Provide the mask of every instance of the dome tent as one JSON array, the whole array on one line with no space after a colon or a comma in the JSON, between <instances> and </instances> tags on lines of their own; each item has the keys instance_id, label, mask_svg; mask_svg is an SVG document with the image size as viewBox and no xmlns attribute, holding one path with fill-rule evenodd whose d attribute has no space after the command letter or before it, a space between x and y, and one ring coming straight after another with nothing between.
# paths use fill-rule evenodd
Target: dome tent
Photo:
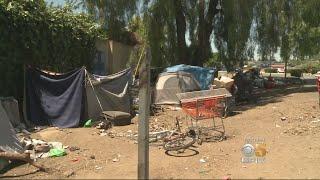
<instances>
[{"instance_id":1,"label":"dome tent","mask_svg":"<svg viewBox=\"0 0 320 180\"><path fill-rule=\"evenodd\" d=\"M178 105L180 104L179 100L176 95L178 93L188 92L192 91L196 91L200 90L200 86L198 82L194 77L192 74L186 72L180 71L176 72L167 72L159 74L155 90L155 102L153 102L157 105Z\"/></svg>"}]
</instances>

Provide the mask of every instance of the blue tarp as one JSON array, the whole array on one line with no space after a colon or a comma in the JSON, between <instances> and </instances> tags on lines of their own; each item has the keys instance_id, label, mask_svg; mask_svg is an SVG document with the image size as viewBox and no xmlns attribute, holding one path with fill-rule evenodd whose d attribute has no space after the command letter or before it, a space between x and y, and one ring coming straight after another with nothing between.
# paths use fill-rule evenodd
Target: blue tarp
<instances>
[{"instance_id":1,"label":"blue tarp","mask_svg":"<svg viewBox=\"0 0 320 180\"><path fill-rule=\"evenodd\" d=\"M164 72L175 72L182 71L187 72L193 74L193 75L199 83L202 90L208 90L213 80L214 76L215 69L203 68L204 67L186 65L184 64L179 64L181 65L176 65L165 69Z\"/></svg>"}]
</instances>

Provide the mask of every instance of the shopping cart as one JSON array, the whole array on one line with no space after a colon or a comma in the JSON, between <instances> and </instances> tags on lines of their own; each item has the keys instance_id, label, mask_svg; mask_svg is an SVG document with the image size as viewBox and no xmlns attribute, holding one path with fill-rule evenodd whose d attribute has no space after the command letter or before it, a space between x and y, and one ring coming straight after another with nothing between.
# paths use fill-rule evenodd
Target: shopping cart
<instances>
[{"instance_id":1,"label":"shopping cart","mask_svg":"<svg viewBox=\"0 0 320 180\"><path fill-rule=\"evenodd\" d=\"M220 88L218 89L182 93L177 94L177 96L180 100L181 105L182 109L191 119L191 128L195 130L199 134L199 138L203 141L214 140L225 138L225 132L224 121L223 121L226 116L228 105L228 98L232 96L225 88ZM198 121L205 119L212 119L212 125L203 126L199 126ZM220 119L220 124L216 123L216 118ZM217 134L211 132L218 132L218 137Z\"/></svg>"}]
</instances>

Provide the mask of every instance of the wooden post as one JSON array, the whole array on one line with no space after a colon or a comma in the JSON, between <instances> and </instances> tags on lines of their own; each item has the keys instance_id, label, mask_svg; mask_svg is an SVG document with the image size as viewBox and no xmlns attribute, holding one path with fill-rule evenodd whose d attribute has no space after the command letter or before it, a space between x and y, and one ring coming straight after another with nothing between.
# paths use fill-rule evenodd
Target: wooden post
<instances>
[{"instance_id":1,"label":"wooden post","mask_svg":"<svg viewBox=\"0 0 320 180\"><path fill-rule=\"evenodd\" d=\"M288 59L285 59L285 70L284 68L285 76L285 83L287 83L287 67Z\"/></svg>"},{"instance_id":2,"label":"wooden post","mask_svg":"<svg viewBox=\"0 0 320 180\"><path fill-rule=\"evenodd\" d=\"M146 55L144 59L141 64L139 76L139 109L138 136L138 179L148 179L149 177L149 124L150 102L150 65L151 57L150 50L148 47L146 50Z\"/></svg>"}]
</instances>

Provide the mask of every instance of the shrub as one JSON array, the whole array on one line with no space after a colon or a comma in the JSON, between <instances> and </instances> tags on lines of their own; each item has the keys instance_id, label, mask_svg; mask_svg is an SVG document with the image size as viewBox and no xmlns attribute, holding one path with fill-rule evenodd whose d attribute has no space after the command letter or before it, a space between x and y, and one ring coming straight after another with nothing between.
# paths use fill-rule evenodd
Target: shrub
<instances>
[{"instance_id":1,"label":"shrub","mask_svg":"<svg viewBox=\"0 0 320 180\"><path fill-rule=\"evenodd\" d=\"M77 14L73 13L70 7L60 8L62 9L47 7L44 0L30 1L32 0L23 0L19 1L7 0L6 1L0 0L0 68L0 80L1 84L0 91L0 96L14 96L20 101L23 95L23 67L28 64L52 71L56 71L65 72L84 65L90 69L91 61L95 53L95 42L97 37L101 35L101 30L91 18L84 14Z\"/></svg>"},{"instance_id":2,"label":"shrub","mask_svg":"<svg viewBox=\"0 0 320 180\"><path fill-rule=\"evenodd\" d=\"M277 73L278 72L277 69L268 68L264 69L265 71L265 73Z\"/></svg>"},{"instance_id":3,"label":"shrub","mask_svg":"<svg viewBox=\"0 0 320 180\"><path fill-rule=\"evenodd\" d=\"M296 66L296 68L301 69L302 69L304 73L310 73L314 74L318 72L319 70L320 72L320 63L317 61L313 61L309 62L302 64L298 66Z\"/></svg>"},{"instance_id":4,"label":"shrub","mask_svg":"<svg viewBox=\"0 0 320 180\"><path fill-rule=\"evenodd\" d=\"M288 71L291 75L292 76L297 77L301 77L303 72L305 71L302 69L289 69Z\"/></svg>"}]
</instances>

